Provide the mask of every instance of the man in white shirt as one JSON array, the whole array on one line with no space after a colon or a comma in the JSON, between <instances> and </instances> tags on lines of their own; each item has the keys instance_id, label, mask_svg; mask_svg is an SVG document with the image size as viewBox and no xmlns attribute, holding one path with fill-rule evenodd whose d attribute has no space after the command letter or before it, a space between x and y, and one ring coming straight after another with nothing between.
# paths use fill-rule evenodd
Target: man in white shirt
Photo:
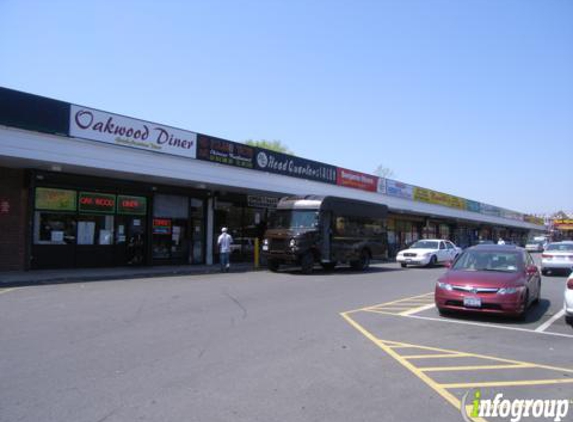
<instances>
[{"instance_id":1,"label":"man in white shirt","mask_svg":"<svg viewBox=\"0 0 573 422\"><path fill-rule=\"evenodd\" d=\"M497 244L500 245L505 245L505 240L504 242L503 238L499 237Z\"/></svg>"},{"instance_id":2,"label":"man in white shirt","mask_svg":"<svg viewBox=\"0 0 573 422\"><path fill-rule=\"evenodd\" d=\"M221 230L222 234L218 237L217 244L219 248L220 256L220 263L222 272L228 272L230 267L230 258L229 260L231 249L231 245L233 241L232 237L227 233L227 228L223 227Z\"/></svg>"}]
</instances>

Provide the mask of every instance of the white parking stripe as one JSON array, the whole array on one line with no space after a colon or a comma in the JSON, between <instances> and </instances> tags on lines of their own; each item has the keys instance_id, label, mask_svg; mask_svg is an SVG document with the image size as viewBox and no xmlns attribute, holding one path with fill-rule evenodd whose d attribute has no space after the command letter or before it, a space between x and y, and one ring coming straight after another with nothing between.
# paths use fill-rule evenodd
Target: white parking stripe
<instances>
[{"instance_id":1,"label":"white parking stripe","mask_svg":"<svg viewBox=\"0 0 573 422\"><path fill-rule=\"evenodd\" d=\"M478 326L488 328L502 329L516 331L539 334L556 336L569 338L573 338L573 335L568 334L564 334L552 332L539 331L528 329L516 327L511 327L499 325L495 325L484 323L465 321L455 320L443 318L428 317L415 315L408 315L407 318L413 318L434 321L460 324Z\"/></svg>"},{"instance_id":2,"label":"white parking stripe","mask_svg":"<svg viewBox=\"0 0 573 422\"><path fill-rule=\"evenodd\" d=\"M557 320L563 317L566 311L562 309L561 311L556 314L543 324L534 330L537 332L543 332Z\"/></svg>"}]
</instances>

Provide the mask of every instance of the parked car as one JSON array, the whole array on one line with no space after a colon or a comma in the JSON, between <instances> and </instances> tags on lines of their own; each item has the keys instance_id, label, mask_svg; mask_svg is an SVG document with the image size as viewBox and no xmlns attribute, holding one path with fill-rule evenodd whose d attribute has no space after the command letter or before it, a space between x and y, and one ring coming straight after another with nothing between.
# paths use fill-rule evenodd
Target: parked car
<instances>
[{"instance_id":1,"label":"parked car","mask_svg":"<svg viewBox=\"0 0 573 422\"><path fill-rule=\"evenodd\" d=\"M527 251L534 252L543 252L543 251L546 246L547 245L545 241L533 240L531 240L527 242L525 247Z\"/></svg>"},{"instance_id":2,"label":"parked car","mask_svg":"<svg viewBox=\"0 0 573 422\"><path fill-rule=\"evenodd\" d=\"M396 258L403 268L408 265L429 266L433 266L440 263L452 262L456 257L462 253L462 249L458 247L450 241L439 239L424 239L417 241L407 249L399 251Z\"/></svg>"},{"instance_id":3,"label":"parked car","mask_svg":"<svg viewBox=\"0 0 573 422\"><path fill-rule=\"evenodd\" d=\"M435 288L435 304L441 314L453 311L473 312L514 316L524 316L531 304L539 302L541 289L541 275L530 254L525 249L502 245L486 245L467 248L451 267L438 281Z\"/></svg>"},{"instance_id":4,"label":"parked car","mask_svg":"<svg viewBox=\"0 0 573 422\"><path fill-rule=\"evenodd\" d=\"M231 254L234 255L241 255L239 254L249 255L254 253L254 238L238 237L233 240L233 242L230 246Z\"/></svg>"},{"instance_id":5,"label":"parked car","mask_svg":"<svg viewBox=\"0 0 573 422\"><path fill-rule=\"evenodd\" d=\"M564 241L560 242L549 243L541 256L541 271L543 275L547 275L549 272L566 271L571 271L573 268L573 241Z\"/></svg>"},{"instance_id":6,"label":"parked car","mask_svg":"<svg viewBox=\"0 0 573 422\"><path fill-rule=\"evenodd\" d=\"M567 279L564 297L564 306L566 322L573 325L573 271Z\"/></svg>"}]
</instances>

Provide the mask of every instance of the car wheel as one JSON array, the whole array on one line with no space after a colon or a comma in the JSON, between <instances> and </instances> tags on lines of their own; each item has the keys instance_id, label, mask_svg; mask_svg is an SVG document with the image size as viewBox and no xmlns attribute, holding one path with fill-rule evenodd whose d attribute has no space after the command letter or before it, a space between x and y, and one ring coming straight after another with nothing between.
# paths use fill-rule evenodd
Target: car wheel
<instances>
[{"instance_id":1,"label":"car wheel","mask_svg":"<svg viewBox=\"0 0 573 422\"><path fill-rule=\"evenodd\" d=\"M433 254L428 264L428 267L433 267L437 265L437 257L434 255Z\"/></svg>"},{"instance_id":2,"label":"car wheel","mask_svg":"<svg viewBox=\"0 0 573 422\"><path fill-rule=\"evenodd\" d=\"M565 319L566 323L570 325L573 325L573 316L566 316Z\"/></svg>"},{"instance_id":3,"label":"car wheel","mask_svg":"<svg viewBox=\"0 0 573 422\"><path fill-rule=\"evenodd\" d=\"M301 263L302 271L305 274L311 274L313 270L314 264L314 258L311 252L309 251L304 254L301 259Z\"/></svg>"},{"instance_id":4,"label":"car wheel","mask_svg":"<svg viewBox=\"0 0 573 422\"><path fill-rule=\"evenodd\" d=\"M268 261L268 267L271 272L276 272L279 270L280 266L280 262L276 260L272 260L272 259Z\"/></svg>"},{"instance_id":5,"label":"car wheel","mask_svg":"<svg viewBox=\"0 0 573 422\"><path fill-rule=\"evenodd\" d=\"M541 283L542 282L538 281L537 286L537 294L535 299L533 302L534 306L535 305L539 304L541 296Z\"/></svg>"},{"instance_id":6,"label":"car wheel","mask_svg":"<svg viewBox=\"0 0 573 422\"><path fill-rule=\"evenodd\" d=\"M527 313L529 305L529 291L526 291L524 298L523 304L523 308L522 312L518 315L517 319L521 321L525 320Z\"/></svg>"},{"instance_id":7,"label":"car wheel","mask_svg":"<svg viewBox=\"0 0 573 422\"><path fill-rule=\"evenodd\" d=\"M400 264L402 268L406 268L407 266L407 264L406 263L402 263Z\"/></svg>"}]
</instances>

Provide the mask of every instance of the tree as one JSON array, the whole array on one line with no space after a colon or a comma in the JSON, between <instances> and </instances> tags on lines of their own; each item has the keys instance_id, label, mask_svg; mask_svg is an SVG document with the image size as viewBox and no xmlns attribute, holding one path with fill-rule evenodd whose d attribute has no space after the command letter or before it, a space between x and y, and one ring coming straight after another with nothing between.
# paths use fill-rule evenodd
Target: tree
<instances>
[{"instance_id":1,"label":"tree","mask_svg":"<svg viewBox=\"0 0 573 422\"><path fill-rule=\"evenodd\" d=\"M374 171L374 174L380 177L385 178L391 178L395 175L393 170L380 164L381 165L378 165Z\"/></svg>"},{"instance_id":2,"label":"tree","mask_svg":"<svg viewBox=\"0 0 573 422\"><path fill-rule=\"evenodd\" d=\"M245 141L246 145L267 149L272 151L279 152L287 154L294 155L294 153L284 144L278 140L269 141L265 140L252 140L250 139Z\"/></svg>"}]
</instances>

